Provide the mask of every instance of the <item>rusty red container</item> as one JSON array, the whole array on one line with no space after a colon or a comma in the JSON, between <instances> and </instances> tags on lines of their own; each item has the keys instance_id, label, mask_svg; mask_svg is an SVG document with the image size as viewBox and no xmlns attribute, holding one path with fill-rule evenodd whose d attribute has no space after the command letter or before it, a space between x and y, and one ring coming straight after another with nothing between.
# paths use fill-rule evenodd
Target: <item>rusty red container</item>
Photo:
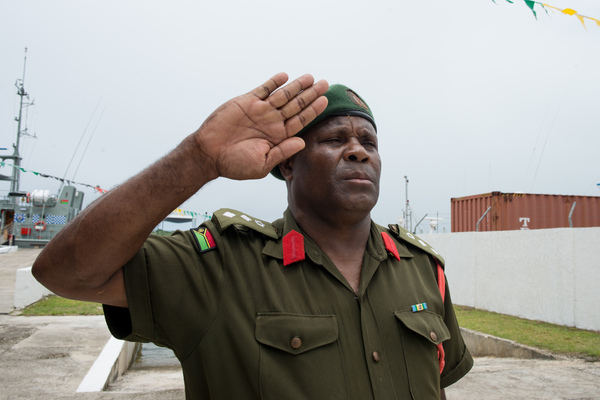
<instances>
[{"instance_id":1,"label":"rusty red container","mask_svg":"<svg viewBox=\"0 0 600 400\"><path fill-rule=\"evenodd\" d=\"M596 196L554 195L492 192L484 194L451 199L451 232L516 230L560 228L567 227L600 227L600 197ZM482 220L481 218L489 207L489 211ZM480 219L479 225L477 230L477 224Z\"/></svg>"}]
</instances>

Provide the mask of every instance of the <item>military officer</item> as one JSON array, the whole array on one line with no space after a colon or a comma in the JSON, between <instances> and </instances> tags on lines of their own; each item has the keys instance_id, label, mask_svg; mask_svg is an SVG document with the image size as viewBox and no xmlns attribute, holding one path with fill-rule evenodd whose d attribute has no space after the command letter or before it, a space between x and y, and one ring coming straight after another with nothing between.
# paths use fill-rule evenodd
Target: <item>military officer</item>
<instances>
[{"instance_id":1,"label":"military officer","mask_svg":"<svg viewBox=\"0 0 600 400\"><path fill-rule=\"evenodd\" d=\"M372 222L370 212L378 200L381 165L375 120L366 102L348 87L317 82L308 74L284 86L288 75L278 74L256 89L224 104L167 156L89 206L44 249L32 268L37 279L60 296L103 303L107 322L114 337L171 347L182 364L187 399L443 399L443 388L457 381L473 366L459 331L443 271L443 258L427 244L396 225L385 228ZM198 228L166 237L148 236L154 227L169 213L208 182L220 176L236 179L262 178L271 172L286 183L289 205L281 219L271 223L237 210L223 209Z\"/></svg>"}]
</instances>

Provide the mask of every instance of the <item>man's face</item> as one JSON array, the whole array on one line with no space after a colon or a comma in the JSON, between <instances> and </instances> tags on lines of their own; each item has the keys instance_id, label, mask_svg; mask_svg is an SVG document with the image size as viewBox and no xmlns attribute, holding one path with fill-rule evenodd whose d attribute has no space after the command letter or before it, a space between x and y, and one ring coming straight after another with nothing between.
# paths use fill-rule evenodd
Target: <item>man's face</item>
<instances>
[{"instance_id":1,"label":"man's face","mask_svg":"<svg viewBox=\"0 0 600 400\"><path fill-rule=\"evenodd\" d=\"M307 146L289 160L290 168L285 174L290 186L290 201L303 210L319 214L345 210L368 214L378 201L381 161L378 151L378 144L376 132L372 124L366 119L359 117L336 116L327 119L302 136Z\"/></svg>"}]
</instances>

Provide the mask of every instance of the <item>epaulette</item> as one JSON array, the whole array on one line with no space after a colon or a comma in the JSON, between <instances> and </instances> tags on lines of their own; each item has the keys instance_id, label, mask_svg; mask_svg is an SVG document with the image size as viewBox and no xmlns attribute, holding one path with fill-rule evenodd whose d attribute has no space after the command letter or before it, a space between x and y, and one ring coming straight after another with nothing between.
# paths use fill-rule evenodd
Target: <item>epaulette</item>
<instances>
[{"instance_id":1,"label":"epaulette","mask_svg":"<svg viewBox=\"0 0 600 400\"><path fill-rule=\"evenodd\" d=\"M432 247L420 238L409 231L400 226L396 224L390 224L388 226L393 235L398 239L408 243L428 253L440 262L441 265L444 266L445 262L442 256Z\"/></svg>"},{"instance_id":2,"label":"epaulette","mask_svg":"<svg viewBox=\"0 0 600 400\"><path fill-rule=\"evenodd\" d=\"M215 212L211 220L220 233L232 226L237 229L249 228L271 238L276 239L280 238L271 223L258 219L236 210L223 208Z\"/></svg>"}]
</instances>

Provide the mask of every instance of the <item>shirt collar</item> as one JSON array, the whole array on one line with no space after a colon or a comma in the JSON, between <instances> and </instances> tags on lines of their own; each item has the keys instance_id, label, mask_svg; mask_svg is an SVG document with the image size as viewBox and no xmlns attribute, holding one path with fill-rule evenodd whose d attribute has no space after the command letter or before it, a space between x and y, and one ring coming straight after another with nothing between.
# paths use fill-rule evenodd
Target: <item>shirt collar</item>
<instances>
[{"instance_id":1,"label":"shirt collar","mask_svg":"<svg viewBox=\"0 0 600 400\"><path fill-rule=\"evenodd\" d=\"M313 241L298 225L293 216L289 208L284 213L282 218L275 221L272 224L276 231L278 236L278 240L268 240L262 252L265 255L279 259L283 259L283 237L293 230L304 236L304 246L306 257L311 259L311 261L318 265L323 265L322 252L318 246ZM384 260L388 257L395 257L386 251L385 245L381 233L386 229L371 221L371 230L367 244L366 252L372 257L380 261ZM403 243L394 240L397 247L400 258L405 257L412 258L413 256Z\"/></svg>"}]
</instances>

